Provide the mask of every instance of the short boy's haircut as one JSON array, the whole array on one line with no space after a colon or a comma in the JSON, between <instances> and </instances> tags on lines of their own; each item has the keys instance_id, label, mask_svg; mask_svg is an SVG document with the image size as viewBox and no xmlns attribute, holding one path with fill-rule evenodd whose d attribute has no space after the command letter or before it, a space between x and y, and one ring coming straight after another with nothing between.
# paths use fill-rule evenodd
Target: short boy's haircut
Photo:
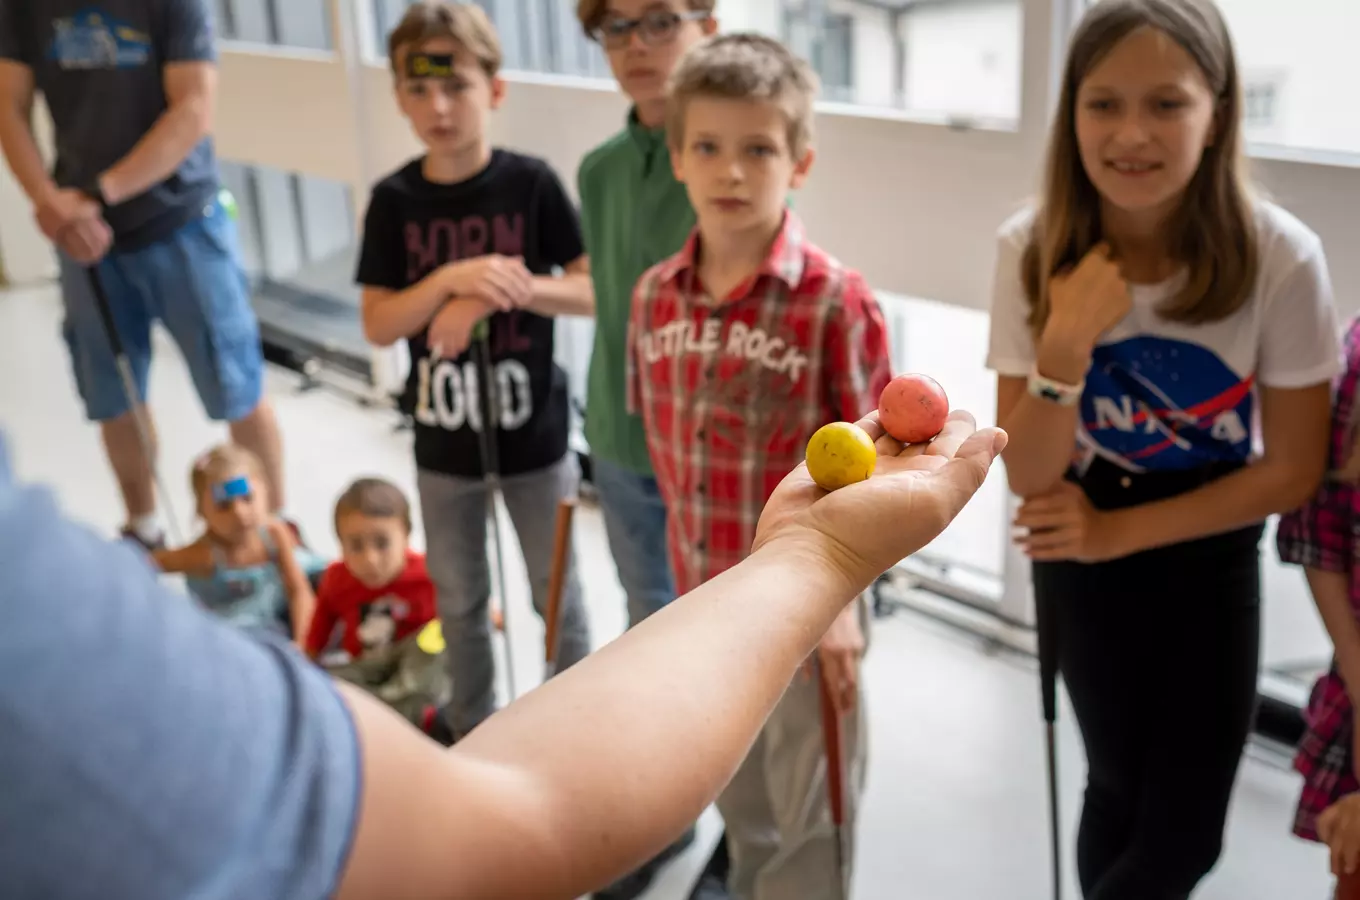
<instances>
[{"instance_id":1,"label":"short boy's haircut","mask_svg":"<svg viewBox=\"0 0 1360 900\"><path fill-rule=\"evenodd\" d=\"M466 52L472 55L490 79L498 74L503 62L503 52L496 29L482 8L471 3L434 0L420 0L409 7L402 19L389 36L388 43L389 62L395 75L404 75L400 56L403 50L409 51L429 41L439 39L452 39Z\"/></svg>"},{"instance_id":2,"label":"short boy's haircut","mask_svg":"<svg viewBox=\"0 0 1360 900\"><path fill-rule=\"evenodd\" d=\"M196 504L207 489L231 474L244 471L253 479L263 479L264 469L258 456L241 445L232 443L224 443L211 448L195 460L191 470L191 484Z\"/></svg>"},{"instance_id":3,"label":"short boy's haircut","mask_svg":"<svg viewBox=\"0 0 1360 900\"><path fill-rule=\"evenodd\" d=\"M609 0L577 0L577 17L587 37L594 39L596 29L600 27L609 12ZM716 6L716 0L688 0L685 4L689 10L708 13L712 17Z\"/></svg>"},{"instance_id":4,"label":"short boy's haircut","mask_svg":"<svg viewBox=\"0 0 1360 900\"><path fill-rule=\"evenodd\" d=\"M410 504L401 489L384 479L370 477L358 479L349 486L337 501L334 514L335 527L338 534L341 520L347 515L356 514L371 518L395 518L401 521L408 535L412 528Z\"/></svg>"},{"instance_id":5,"label":"short boy's haircut","mask_svg":"<svg viewBox=\"0 0 1360 900\"><path fill-rule=\"evenodd\" d=\"M668 84L666 123L669 141L676 146L683 140L686 108L689 102L698 97L766 102L776 104L785 115L788 125L788 144L794 156L800 158L812 143L814 107L820 81L810 66L781 43L764 35L749 32L724 34L705 39L685 53L673 72Z\"/></svg>"}]
</instances>

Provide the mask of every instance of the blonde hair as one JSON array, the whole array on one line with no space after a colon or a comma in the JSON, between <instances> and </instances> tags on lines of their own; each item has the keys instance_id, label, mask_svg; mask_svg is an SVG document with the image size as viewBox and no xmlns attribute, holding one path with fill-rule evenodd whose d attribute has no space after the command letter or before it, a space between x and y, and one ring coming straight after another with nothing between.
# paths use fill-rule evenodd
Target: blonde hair
<instances>
[{"instance_id":1,"label":"blonde hair","mask_svg":"<svg viewBox=\"0 0 1360 900\"><path fill-rule=\"evenodd\" d=\"M609 0L578 0L577 7L577 17L586 36L593 39L595 30L601 25L609 10ZM689 10L697 12L704 12L712 16L716 7L716 0L688 0L686 5Z\"/></svg>"},{"instance_id":2,"label":"blonde hair","mask_svg":"<svg viewBox=\"0 0 1360 900\"><path fill-rule=\"evenodd\" d=\"M257 456L249 450L237 444L225 443L212 448L200 456L192 466L190 480L196 503L201 503L203 495L211 486L230 474L244 470L251 478L261 482L257 487L263 488L263 465Z\"/></svg>"},{"instance_id":3,"label":"blonde hair","mask_svg":"<svg viewBox=\"0 0 1360 900\"><path fill-rule=\"evenodd\" d=\"M1031 238L1022 260L1022 277L1031 307L1029 325L1037 336L1049 315L1048 281L1075 264L1102 240L1099 195L1084 169L1076 141L1076 103L1080 84L1118 42L1139 28L1148 27L1161 31L1183 48L1198 63L1215 98L1215 139L1207 149L1170 224L1169 245L1175 258L1188 266L1187 284L1158 310L1165 319L1197 325L1226 318L1247 302L1259 269L1251 186L1247 180L1241 133L1242 104L1239 74L1231 37L1222 16L1211 0L1102 0L1089 8L1073 36L1062 79L1060 100L1050 136L1043 192Z\"/></svg>"},{"instance_id":4,"label":"blonde hair","mask_svg":"<svg viewBox=\"0 0 1360 900\"><path fill-rule=\"evenodd\" d=\"M687 104L696 97L760 101L778 106L788 122L788 144L794 156L801 157L811 145L813 138L814 103L819 89L819 80L810 66L777 40L755 33L732 33L705 39L687 51L668 80L666 126L670 143L677 146L683 139Z\"/></svg>"},{"instance_id":5,"label":"blonde hair","mask_svg":"<svg viewBox=\"0 0 1360 900\"><path fill-rule=\"evenodd\" d=\"M468 53L475 57L479 65L489 78L496 77L503 63L503 52L497 31L481 6L463 2L433 2L422 0L411 5L388 39L389 62L395 75L402 76L400 57L403 50L409 51L429 41L439 39L451 39Z\"/></svg>"}]
</instances>

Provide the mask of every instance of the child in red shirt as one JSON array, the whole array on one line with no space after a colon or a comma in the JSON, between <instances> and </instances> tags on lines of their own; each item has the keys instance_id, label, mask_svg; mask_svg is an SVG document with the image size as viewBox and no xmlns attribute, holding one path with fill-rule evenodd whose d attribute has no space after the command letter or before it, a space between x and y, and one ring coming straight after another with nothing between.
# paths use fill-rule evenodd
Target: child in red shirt
<instances>
[{"instance_id":1,"label":"child in red shirt","mask_svg":"<svg viewBox=\"0 0 1360 900\"><path fill-rule=\"evenodd\" d=\"M323 664L333 676L362 686L416 724L428 730L436 710L448 701L450 688L443 656L443 642L437 619L434 588L422 555L408 548L411 527L409 502L399 488L381 479L365 478L354 482L336 502L335 525L343 557L326 570L317 589L316 608L306 645L309 656L326 659ZM326 653L335 644L339 629L337 653Z\"/></svg>"}]
</instances>

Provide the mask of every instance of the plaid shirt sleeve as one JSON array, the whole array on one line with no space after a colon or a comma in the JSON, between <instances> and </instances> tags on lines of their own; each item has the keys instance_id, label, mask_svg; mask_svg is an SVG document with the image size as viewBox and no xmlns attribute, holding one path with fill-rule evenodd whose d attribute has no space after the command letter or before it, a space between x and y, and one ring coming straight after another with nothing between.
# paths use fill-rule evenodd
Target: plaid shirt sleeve
<instances>
[{"instance_id":1,"label":"plaid shirt sleeve","mask_svg":"<svg viewBox=\"0 0 1360 900\"><path fill-rule=\"evenodd\" d=\"M877 408L880 395L892 377L891 358L886 322L878 302L860 274L851 271L846 273L839 304L834 309L827 330L827 397L833 414L842 421L856 422Z\"/></svg>"},{"instance_id":2,"label":"plaid shirt sleeve","mask_svg":"<svg viewBox=\"0 0 1360 900\"><path fill-rule=\"evenodd\" d=\"M1313 499L1298 509L1281 517L1276 536L1277 551L1281 561L1316 569L1337 572L1349 572L1354 557L1352 531L1356 485L1339 480L1330 474L1345 465L1351 454L1360 450L1353 441L1351 424L1360 374L1360 318L1351 325L1345 340L1346 369L1337 379L1334 386L1333 419L1329 460L1329 475Z\"/></svg>"}]
</instances>

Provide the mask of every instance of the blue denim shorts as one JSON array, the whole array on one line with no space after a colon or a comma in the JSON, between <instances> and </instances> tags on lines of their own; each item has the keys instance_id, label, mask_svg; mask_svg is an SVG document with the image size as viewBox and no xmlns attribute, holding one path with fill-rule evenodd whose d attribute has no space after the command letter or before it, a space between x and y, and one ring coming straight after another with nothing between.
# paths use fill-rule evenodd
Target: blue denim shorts
<instances>
[{"instance_id":1,"label":"blue denim shorts","mask_svg":"<svg viewBox=\"0 0 1360 900\"><path fill-rule=\"evenodd\" d=\"M162 241L134 251L110 253L96 269L108 297L115 324L132 369L142 401L146 400L153 322L160 321L179 345L209 419L232 422L243 418L259 405L263 388L263 361L259 330L241 260L236 229L225 209L214 200L205 205L202 214ZM89 420L100 421L116 418L131 409L115 364L112 346L97 307L88 269L61 255L61 281L65 310L64 337L69 349L75 380Z\"/></svg>"}]
</instances>

